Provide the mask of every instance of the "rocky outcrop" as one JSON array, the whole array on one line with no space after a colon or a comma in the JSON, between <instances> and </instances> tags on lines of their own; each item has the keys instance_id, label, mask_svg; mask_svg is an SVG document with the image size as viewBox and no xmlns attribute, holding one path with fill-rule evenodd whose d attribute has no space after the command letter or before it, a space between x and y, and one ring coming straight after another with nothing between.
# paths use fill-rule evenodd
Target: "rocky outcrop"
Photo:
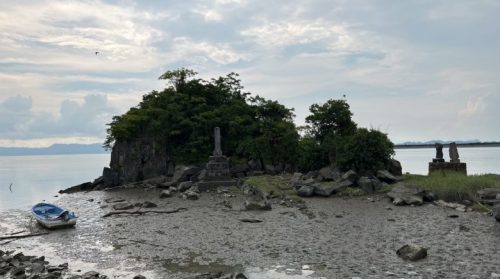
<instances>
[{"instance_id":1,"label":"rocky outcrop","mask_svg":"<svg viewBox=\"0 0 500 279\"><path fill-rule=\"evenodd\" d=\"M396 182L400 179L397 178L392 174L388 171L386 170L379 170L377 173L377 177L380 181L385 182L391 184Z\"/></svg>"},{"instance_id":2,"label":"rocky outcrop","mask_svg":"<svg viewBox=\"0 0 500 279\"><path fill-rule=\"evenodd\" d=\"M110 171L114 172L119 184L138 181L163 175L173 174L173 166L169 159L169 157L164 146L159 145L152 137L143 137L135 140L125 142L119 141L115 142L112 149L110 165ZM102 177L106 176L104 172Z\"/></svg>"}]
</instances>

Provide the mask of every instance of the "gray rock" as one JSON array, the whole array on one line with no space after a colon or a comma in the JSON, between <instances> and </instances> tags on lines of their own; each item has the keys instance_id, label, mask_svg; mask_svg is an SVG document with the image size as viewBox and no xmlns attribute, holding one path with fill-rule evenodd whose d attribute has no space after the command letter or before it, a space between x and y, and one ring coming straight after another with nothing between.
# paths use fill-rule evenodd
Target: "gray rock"
<instances>
[{"instance_id":1,"label":"gray rock","mask_svg":"<svg viewBox=\"0 0 500 279\"><path fill-rule=\"evenodd\" d=\"M493 216L499 223L500 221L500 204L497 204L493 207L492 212Z\"/></svg>"},{"instance_id":2,"label":"gray rock","mask_svg":"<svg viewBox=\"0 0 500 279\"><path fill-rule=\"evenodd\" d=\"M400 182L396 184L393 188L387 195L393 202L394 205L423 205L423 199L425 192L417 187L405 184Z\"/></svg>"},{"instance_id":3,"label":"gray rock","mask_svg":"<svg viewBox=\"0 0 500 279\"><path fill-rule=\"evenodd\" d=\"M99 278L99 273L95 271L91 271L84 273L82 276L83 279L90 279Z\"/></svg>"},{"instance_id":4,"label":"gray rock","mask_svg":"<svg viewBox=\"0 0 500 279\"><path fill-rule=\"evenodd\" d=\"M380 181L377 178L373 177L360 177L357 182L358 186L363 190L368 193L372 193L377 191L381 189L382 185Z\"/></svg>"},{"instance_id":5,"label":"gray rock","mask_svg":"<svg viewBox=\"0 0 500 279\"><path fill-rule=\"evenodd\" d=\"M262 202L250 201L246 201L245 204L245 210L251 211L258 210L260 211L265 210L271 210L272 208L270 203L267 200Z\"/></svg>"},{"instance_id":6,"label":"gray rock","mask_svg":"<svg viewBox=\"0 0 500 279\"><path fill-rule=\"evenodd\" d=\"M113 209L116 210L129 210L135 207L131 204L126 202L121 202L123 203L118 203L114 205L113 204Z\"/></svg>"},{"instance_id":7,"label":"gray rock","mask_svg":"<svg viewBox=\"0 0 500 279\"><path fill-rule=\"evenodd\" d=\"M312 186L314 190L313 193L316 195L324 197L328 197L332 195L335 190L334 185L332 182L330 185L323 185L319 183L317 183Z\"/></svg>"},{"instance_id":8,"label":"gray rock","mask_svg":"<svg viewBox=\"0 0 500 279\"><path fill-rule=\"evenodd\" d=\"M199 193L196 192L191 190L187 190L184 194L186 197L186 199L191 200L198 200L200 196Z\"/></svg>"},{"instance_id":9,"label":"gray rock","mask_svg":"<svg viewBox=\"0 0 500 279\"><path fill-rule=\"evenodd\" d=\"M319 176L321 176L323 180L328 181L332 181L340 179L342 175L341 174L339 170L334 168L328 167L324 167L319 170Z\"/></svg>"},{"instance_id":10,"label":"gray rock","mask_svg":"<svg viewBox=\"0 0 500 279\"><path fill-rule=\"evenodd\" d=\"M377 173L377 178L384 182L391 184L397 182L398 179L388 171L386 170L379 170Z\"/></svg>"},{"instance_id":11,"label":"gray rock","mask_svg":"<svg viewBox=\"0 0 500 279\"><path fill-rule=\"evenodd\" d=\"M348 180L352 182L353 184L356 183L356 182L358 178L358 174L353 170L350 170L348 171L341 176L342 180Z\"/></svg>"},{"instance_id":12,"label":"gray rock","mask_svg":"<svg viewBox=\"0 0 500 279\"><path fill-rule=\"evenodd\" d=\"M398 161L394 159L390 159L388 167L388 171L392 174L396 176L401 176L402 174L402 170L401 163Z\"/></svg>"},{"instance_id":13,"label":"gray rock","mask_svg":"<svg viewBox=\"0 0 500 279\"><path fill-rule=\"evenodd\" d=\"M298 196L303 197L309 197L313 195L314 191L314 187L307 185L302 185L297 191Z\"/></svg>"},{"instance_id":14,"label":"gray rock","mask_svg":"<svg viewBox=\"0 0 500 279\"><path fill-rule=\"evenodd\" d=\"M292 186L300 182L303 176L303 174L299 172L295 172L290 180L290 183Z\"/></svg>"},{"instance_id":15,"label":"gray rock","mask_svg":"<svg viewBox=\"0 0 500 279\"><path fill-rule=\"evenodd\" d=\"M137 275L132 278L134 279L146 279L146 277L142 275Z\"/></svg>"},{"instance_id":16,"label":"gray rock","mask_svg":"<svg viewBox=\"0 0 500 279\"><path fill-rule=\"evenodd\" d=\"M202 168L195 166L176 166L174 174L171 182L178 183L191 180L191 181L195 181L202 170Z\"/></svg>"},{"instance_id":17,"label":"gray rock","mask_svg":"<svg viewBox=\"0 0 500 279\"><path fill-rule=\"evenodd\" d=\"M173 196L173 192L169 189L170 190L163 190L160 194L160 198L166 198L171 197Z\"/></svg>"},{"instance_id":18,"label":"gray rock","mask_svg":"<svg viewBox=\"0 0 500 279\"><path fill-rule=\"evenodd\" d=\"M23 267L15 267L11 269L10 274L14 276L19 276L25 274L25 268Z\"/></svg>"},{"instance_id":19,"label":"gray rock","mask_svg":"<svg viewBox=\"0 0 500 279\"><path fill-rule=\"evenodd\" d=\"M479 197L481 200L498 199L497 196L498 195L500 194L500 188L487 188L477 191L477 193Z\"/></svg>"},{"instance_id":20,"label":"gray rock","mask_svg":"<svg viewBox=\"0 0 500 279\"><path fill-rule=\"evenodd\" d=\"M396 253L400 257L406 260L415 261L425 258L427 255L427 249L413 244L408 244L410 245L405 245L398 249Z\"/></svg>"},{"instance_id":21,"label":"gray rock","mask_svg":"<svg viewBox=\"0 0 500 279\"><path fill-rule=\"evenodd\" d=\"M154 203L149 201L145 201L142 205L143 208L152 208L157 207L157 204Z\"/></svg>"},{"instance_id":22,"label":"gray rock","mask_svg":"<svg viewBox=\"0 0 500 279\"><path fill-rule=\"evenodd\" d=\"M193 182L189 181L184 181L186 182L181 182L177 187L177 189L179 192L183 192L189 189L193 186Z\"/></svg>"}]
</instances>

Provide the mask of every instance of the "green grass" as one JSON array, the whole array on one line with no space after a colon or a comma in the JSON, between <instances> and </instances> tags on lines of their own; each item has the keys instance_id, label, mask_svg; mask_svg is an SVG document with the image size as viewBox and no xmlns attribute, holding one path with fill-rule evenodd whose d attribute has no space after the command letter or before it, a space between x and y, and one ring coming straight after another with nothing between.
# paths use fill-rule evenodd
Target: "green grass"
<instances>
[{"instance_id":1,"label":"green grass","mask_svg":"<svg viewBox=\"0 0 500 279\"><path fill-rule=\"evenodd\" d=\"M416 175L405 175L405 183L414 185L431 192L435 193L439 199L451 202L459 202L464 200L468 200L478 202L477 191L486 188L500 188L500 175L491 174L477 175L471 175L467 176L461 173L455 172L448 172L440 173L436 172L428 176Z\"/></svg>"},{"instance_id":2,"label":"green grass","mask_svg":"<svg viewBox=\"0 0 500 279\"><path fill-rule=\"evenodd\" d=\"M266 175L262 176L254 176L246 178L246 183L255 187L269 194L271 193L275 196L287 196L292 198L297 195L296 191L288 183L291 177L287 176L275 176Z\"/></svg>"}]
</instances>

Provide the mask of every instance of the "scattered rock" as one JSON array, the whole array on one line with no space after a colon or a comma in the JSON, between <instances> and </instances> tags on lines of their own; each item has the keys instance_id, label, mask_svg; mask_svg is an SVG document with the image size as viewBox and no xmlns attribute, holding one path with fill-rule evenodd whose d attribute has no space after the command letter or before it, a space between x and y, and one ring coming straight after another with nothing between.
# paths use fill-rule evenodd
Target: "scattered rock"
<instances>
[{"instance_id":1,"label":"scattered rock","mask_svg":"<svg viewBox=\"0 0 500 279\"><path fill-rule=\"evenodd\" d=\"M342 175L340 171L338 169L329 167L324 167L319 170L318 175L321 176L322 179L326 181L333 181L338 180L340 179Z\"/></svg>"},{"instance_id":2,"label":"scattered rock","mask_svg":"<svg viewBox=\"0 0 500 279\"><path fill-rule=\"evenodd\" d=\"M145 201L144 203L143 201L142 207L145 208L152 208L157 207L157 204L154 203L149 201Z\"/></svg>"},{"instance_id":3,"label":"scattered rock","mask_svg":"<svg viewBox=\"0 0 500 279\"><path fill-rule=\"evenodd\" d=\"M381 182L376 178L374 177L360 177L357 182L357 183L361 189L368 193L372 193L379 190L382 186Z\"/></svg>"},{"instance_id":4,"label":"scattered rock","mask_svg":"<svg viewBox=\"0 0 500 279\"><path fill-rule=\"evenodd\" d=\"M146 277L142 275L137 275L132 278L134 279L146 279Z\"/></svg>"},{"instance_id":5,"label":"scattered rock","mask_svg":"<svg viewBox=\"0 0 500 279\"><path fill-rule=\"evenodd\" d=\"M493 217L499 222L500 222L500 204L498 204L494 206L492 210Z\"/></svg>"},{"instance_id":6,"label":"scattered rock","mask_svg":"<svg viewBox=\"0 0 500 279\"><path fill-rule=\"evenodd\" d=\"M439 201L435 201L434 204L439 206L451 208L461 212L466 212L467 210L465 205L460 204L456 203L446 202L442 200L437 200Z\"/></svg>"},{"instance_id":7,"label":"scattered rock","mask_svg":"<svg viewBox=\"0 0 500 279\"><path fill-rule=\"evenodd\" d=\"M391 184L397 182L398 180L397 178L388 171L386 170L379 170L377 173L377 178L384 182Z\"/></svg>"},{"instance_id":8,"label":"scattered rock","mask_svg":"<svg viewBox=\"0 0 500 279\"><path fill-rule=\"evenodd\" d=\"M394 205L423 205L423 196L425 195L425 191L422 190L417 187L404 184L405 183L397 183L393 188L387 195L392 201Z\"/></svg>"},{"instance_id":9,"label":"scattered rock","mask_svg":"<svg viewBox=\"0 0 500 279\"><path fill-rule=\"evenodd\" d=\"M427 255L427 249L413 244L408 244L410 245L405 245L398 249L396 253L400 257L406 260L415 261L425 258Z\"/></svg>"},{"instance_id":10,"label":"scattered rock","mask_svg":"<svg viewBox=\"0 0 500 279\"><path fill-rule=\"evenodd\" d=\"M96 278L97 279L99 277L99 273L95 271L91 271L84 273L82 276L83 279L92 279Z\"/></svg>"},{"instance_id":11,"label":"scattered rock","mask_svg":"<svg viewBox=\"0 0 500 279\"><path fill-rule=\"evenodd\" d=\"M271 204L267 201L260 202L252 201L246 201L245 204L245 210L250 210L248 211L257 210L270 210L272 209Z\"/></svg>"},{"instance_id":12,"label":"scattered rock","mask_svg":"<svg viewBox=\"0 0 500 279\"><path fill-rule=\"evenodd\" d=\"M447 216L450 218L457 218L460 216L456 214L451 214Z\"/></svg>"},{"instance_id":13,"label":"scattered rock","mask_svg":"<svg viewBox=\"0 0 500 279\"><path fill-rule=\"evenodd\" d=\"M314 188L312 186L304 185L297 190L297 192L298 196L303 197L308 197L312 196L314 192Z\"/></svg>"},{"instance_id":14,"label":"scattered rock","mask_svg":"<svg viewBox=\"0 0 500 279\"><path fill-rule=\"evenodd\" d=\"M348 180L354 184L355 184L358 178L358 174L353 170L350 170L348 171L342 175L342 180Z\"/></svg>"},{"instance_id":15,"label":"scattered rock","mask_svg":"<svg viewBox=\"0 0 500 279\"><path fill-rule=\"evenodd\" d=\"M200 196L199 193L196 192L192 190L187 190L184 194L188 200L198 200Z\"/></svg>"},{"instance_id":16,"label":"scattered rock","mask_svg":"<svg viewBox=\"0 0 500 279\"><path fill-rule=\"evenodd\" d=\"M193 182L189 181L184 181L186 182L182 182L177 186L177 190L180 192L183 192L189 189L193 186Z\"/></svg>"},{"instance_id":17,"label":"scattered rock","mask_svg":"<svg viewBox=\"0 0 500 279\"><path fill-rule=\"evenodd\" d=\"M394 159L390 159L388 169L388 171L392 174L396 176L401 176L402 174L402 170L401 163L398 161Z\"/></svg>"},{"instance_id":18,"label":"scattered rock","mask_svg":"<svg viewBox=\"0 0 500 279\"><path fill-rule=\"evenodd\" d=\"M135 207L132 204L125 202L122 203L118 203L114 205L113 204L113 209L116 210L129 210Z\"/></svg>"},{"instance_id":19,"label":"scattered rock","mask_svg":"<svg viewBox=\"0 0 500 279\"><path fill-rule=\"evenodd\" d=\"M160 194L160 198L166 198L171 197L173 196L173 192L169 189L170 190L163 190Z\"/></svg>"},{"instance_id":20,"label":"scattered rock","mask_svg":"<svg viewBox=\"0 0 500 279\"><path fill-rule=\"evenodd\" d=\"M332 183L328 185L323 185L319 183L316 183L312 185L313 189L313 194L324 197L328 197L332 195L335 191L337 189L333 186L336 186Z\"/></svg>"},{"instance_id":21,"label":"scattered rock","mask_svg":"<svg viewBox=\"0 0 500 279\"><path fill-rule=\"evenodd\" d=\"M466 232L470 231L470 229L464 225L462 224L460 224L459 227L459 231L463 231Z\"/></svg>"}]
</instances>

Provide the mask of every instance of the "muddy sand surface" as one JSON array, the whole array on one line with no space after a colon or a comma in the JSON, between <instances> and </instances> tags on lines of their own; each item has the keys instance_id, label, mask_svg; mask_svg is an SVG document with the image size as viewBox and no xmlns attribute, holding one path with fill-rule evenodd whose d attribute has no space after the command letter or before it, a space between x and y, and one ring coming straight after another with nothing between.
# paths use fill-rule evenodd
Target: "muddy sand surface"
<instances>
[{"instance_id":1,"label":"muddy sand surface","mask_svg":"<svg viewBox=\"0 0 500 279\"><path fill-rule=\"evenodd\" d=\"M53 264L68 262L72 273L97 270L111 278L131 278L138 273L151 278L189 278L209 271L242 272L252 279L267 278L494 278L500 275L500 224L490 217L478 212L463 213L429 204L418 207L394 207L383 195L348 198L310 198L305 200L306 210L273 203L273 211L242 211L243 204L247 197L242 194L227 198L234 208L230 209L221 204L224 194L202 193L200 200L190 201L175 197L159 200L159 189L124 189L115 191L101 191L63 195L58 198L57 203L79 214L79 219L75 228L53 231L46 235L17 240L0 246L2 250L14 249L29 255L44 256ZM186 211L170 214L119 215L102 218L103 215L113 210L109 200L119 198L131 203L150 201L159 205L153 210L167 210L185 207ZM0 236L23 230L32 225L28 212L16 210L0 212ZM428 248L428 258L415 262L404 261L394 253L401 246L411 242ZM240 219L260 219L261 223L245 223ZM459 218L448 218L449 214L457 214Z\"/></svg>"}]
</instances>

